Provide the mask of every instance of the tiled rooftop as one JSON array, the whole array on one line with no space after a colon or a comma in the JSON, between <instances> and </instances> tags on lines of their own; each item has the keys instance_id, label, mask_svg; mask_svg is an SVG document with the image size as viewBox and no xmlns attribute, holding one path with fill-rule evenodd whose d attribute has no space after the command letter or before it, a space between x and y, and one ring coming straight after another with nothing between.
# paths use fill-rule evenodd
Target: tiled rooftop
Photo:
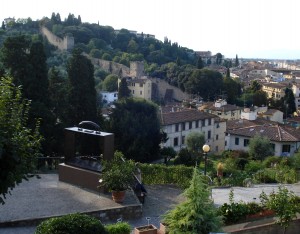
<instances>
[{"instance_id":1,"label":"tiled rooftop","mask_svg":"<svg viewBox=\"0 0 300 234\"><path fill-rule=\"evenodd\" d=\"M227 128L226 133L234 135L249 137L253 137L258 134L262 136L267 137L272 141L295 142L300 141L300 129L296 129L286 125L275 124L274 122L264 121L262 119L253 121L244 120L230 121L227 122Z\"/></svg>"},{"instance_id":2,"label":"tiled rooftop","mask_svg":"<svg viewBox=\"0 0 300 234\"><path fill-rule=\"evenodd\" d=\"M162 125L169 125L179 123L192 121L205 119L212 118L219 118L215 115L204 112L199 111L195 109L183 109L185 110L170 112L162 112L161 117L161 121Z\"/></svg>"}]
</instances>

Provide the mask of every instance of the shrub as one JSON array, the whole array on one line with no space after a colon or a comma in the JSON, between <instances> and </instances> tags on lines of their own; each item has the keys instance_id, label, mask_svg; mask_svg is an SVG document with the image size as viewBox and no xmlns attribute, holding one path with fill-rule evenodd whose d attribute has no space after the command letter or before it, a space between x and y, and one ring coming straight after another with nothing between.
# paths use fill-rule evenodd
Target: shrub
<instances>
[{"instance_id":1,"label":"shrub","mask_svg":"<svg viewBox=\"0 0 300 234\"><path fill-rule=\"evenodd\" d=\"M143 182L146 184L175 184L181 187L182 188L186 188L189 186L193 171L193 167L189 167L181 165L173 166L169 166L158 164L140 164L140 168L142 172L143 178Z\"/></svg>"},{"instance_id":2,"label":"shrub","mask_svg":"<svg viewBox=\"0 0 300 234\"><path fill-rule=\"evenodd\" d=\"M269 168L276 167L276 165L279 165L282 159L282 157L276 156L270 156L266 158L263 162L263 166Z\"/></svg>"},{"instance_id":3,"label":"shrub","mask_svg":"<svg viewBox=\"0 0 300 234\"><path fill-rule=\"evenodd\" d=\"M184 148L182 149L181 149L176 157L175 156L174 163L175 165L182 164L188 166L194 166L196 164L196 160L189 151L185 148Z\"/></svg>"},{"instance_id":4,"label":"shrub","mask_svg":"<svg viewBox=\"0 0 300 234\"><path fill-rule=\"evenodd\" d=\"M260 198L263 205L269 209L275 211L276 215L278 218L277 223L286 228L288 227L291 221L295 218L297 213L300 212L299 199L293 192L281 186L280 185L278 193L273 192L268 196L263 192L261 193Z\"/></svg>"},{"instance_id":5,"label":"shrub","mask_svg":"<svg viewBox=\"0 0 300 234\"><path fill-rule=\"evenodd\" d=\"M260 161L250 160L252 161L250 161L246 164L244 170L245 168L245 171L251 174L256 172L262 169L263 167Z\"/></svg>"},{"instance_id":6,"label":"shrub","mask_svg":"<svg viewBox=\"0 0 300 234\"><path fill-rule=\"evenodd\" d=\"M265 183L275 183L277 182L276 177L276 170L270 168L266 168L258 171L253 175L254 179L260 182Z\"/></svg>"},{"instance_id":7,"label":"shrub","mask_svg":"<svg viewBox=\"0 0 300 234\"><path fill-rule=\"evenodd\" d=\"M300 169L300 153L296 153L295 155L291 157L292 163L292 167L294 167L296 169Z\"/></svg>"},{"instance_id":8,"label":"shrub","mask_svg":"<svg viewBox=\"0 0 300 234\"><path fill-rule=\"evenodd\" d=\"M238 203L234 202L234 191L235 190L231 189L229 195L229 203L225 203L220 207L218 209L218 214L222 216L224 224L228 225L231 224L235 223L242 219L246 217L247 211L247 207L245 203L242 203L244 202Z\"/></svg>"},{"instance_id":9,"label":"shrub","mask_svg":"<svg viewBox=\"0 0 300 234\"><path fill-rule=\"evenodd\" d=\"M131 230L131 226L126 222L119 222L115 224L110 224L105 226L105 227L109 234L130 234Z\"/></svg>"},{"instance_id":10,"label":"shrub","mask_svg":"<svg viewBox=\"0 0 300 234\"><path fill-rule=\"evenodd\" d=\"M93 217L83 214L75 213L77 214L71 214L59 217L51 218L42 222L37 228L35 234L52 234L57 233L72 234L76 233L85 234L95 233L100 234L106 234L107 232L104 227L102 223L97 219Z\"/></svg>"}]
</instances>

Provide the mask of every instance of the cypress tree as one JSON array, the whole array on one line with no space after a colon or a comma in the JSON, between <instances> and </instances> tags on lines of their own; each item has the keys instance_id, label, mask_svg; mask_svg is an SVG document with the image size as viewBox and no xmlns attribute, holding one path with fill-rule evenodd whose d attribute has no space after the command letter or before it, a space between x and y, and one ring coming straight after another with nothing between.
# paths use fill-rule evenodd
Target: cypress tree
<instances>
[{"instance_id":1,"label":"cypress tree","mask_svg":"<svg viewBox=\"0 0 300 234\"><path fill-rule=\"evenodd\" d=\"M130 95L130 91L127 85L127 83L126 78L122 78L120 83L119 85L118 94L118 98L120 99L124 98L128 98Z\"/></svg>"},{"instance_id":2,"label":"cypress tree","mask_svg":"<svg viewBox=\"0 0 300 234\"><path fill-rule=\"evenodd\" d=\"M186 201L178 205L172 210L168 211L164 217L164 223L166 223L168 227L170 234L175 234L179 233L186 234L207 234L213 231L215 232L220 229L221 222L221 218L217 214L217 209L210 198L211 190L210 192L207 184L205 184L204 179L200 174L197 168L195 168L194 171L190 186L184 193L187 199Z\"/></svg>"},{"instance_id":3,"label":"cypress tree","mask_svg":"<svg viewBox=\"0 0 300 234\"><path fill-rule=\"evenodd\" d=\"M80 122L86 120L93 121L97 121L96 92L95 88L94 73L94 68L90 60L81 54L81 51L76 49L73 52L72 56L69 61L67 67L68 77L70 84L70 90L68 102L69 103L68 114L68 120L70 125L76 125Z\"/></svg>"}]
</instances>

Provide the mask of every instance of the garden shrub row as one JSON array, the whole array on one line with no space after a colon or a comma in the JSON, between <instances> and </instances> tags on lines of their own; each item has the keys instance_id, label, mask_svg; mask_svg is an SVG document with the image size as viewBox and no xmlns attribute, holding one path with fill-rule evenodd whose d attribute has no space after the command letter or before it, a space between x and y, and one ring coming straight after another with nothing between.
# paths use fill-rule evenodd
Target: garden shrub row
<instances>
[{"instance_id":1,"label":"garden shrub row","mask_svg":"<svg viewBox=\"0 0 300 234\"><path fill-rule=\"evenodd\" d=\"M78 233L83 234L92 234L90 233L99 234L130 234L131 230L131 226L125 222L120 222L115 224L103 225L97 218L84 214L76 213L74 214L70 214L59 217L50 218L44 221L39 225L37 227L35 234L53 234L57 233L70 234Z\"/></svg>"},{"instance_id":2,"label":"garden shrub row","mask_svg":"<svg viewBox=\"0 0 300 234\"><path fill-rule=\"evenodd\" d=\"M143 183L148 184L175 184L182 188L186 188L190 185L190 181L192 177L193 171L193 167L189 167L181 165L173 166L168 166L160 164L141 164L140 168L142 172L143 178Z\"/></svg>"}]
</instances>

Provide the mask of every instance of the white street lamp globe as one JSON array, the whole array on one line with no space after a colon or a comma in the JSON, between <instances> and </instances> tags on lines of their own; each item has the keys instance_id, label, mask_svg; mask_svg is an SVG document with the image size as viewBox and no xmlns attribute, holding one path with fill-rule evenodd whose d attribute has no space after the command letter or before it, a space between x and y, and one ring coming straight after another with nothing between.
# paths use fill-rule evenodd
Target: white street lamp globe
<instances>
[{"instance_id":1,"label":"white street lamp globe","mask_svg":"<svg viewBox=\"0 0 300 234\"><path fill-rule=\"evenodd\" d=\"M205 145L204 144L202 148L204 153L206 153L210 151L210 146L206 144Z\"/></svg>"}]
</instances>

